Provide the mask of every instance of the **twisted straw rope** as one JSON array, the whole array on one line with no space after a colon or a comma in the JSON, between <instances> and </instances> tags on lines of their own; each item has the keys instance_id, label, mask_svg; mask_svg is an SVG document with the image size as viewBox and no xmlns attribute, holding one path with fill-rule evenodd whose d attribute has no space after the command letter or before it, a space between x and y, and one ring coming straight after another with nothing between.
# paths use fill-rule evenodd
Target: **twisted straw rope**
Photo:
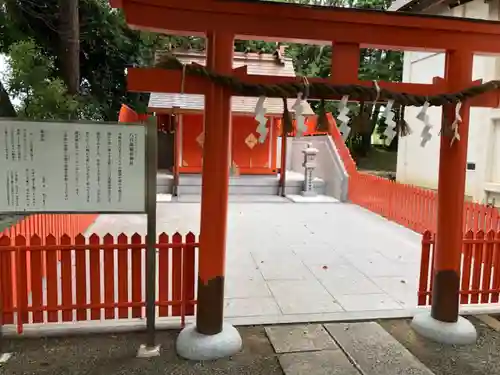
<instances>
[{"instance_id":1,"label":"twisted straw rope","mask_svg":"<svg viewBox=\"0 0 500 375\"><path fill-rule=\"evenodd\" d=\"M320 82L308 82L308 96L321 99L336 96L348 95L351 100L376 101L382 101L393 100L397 103L404 106L423 106L424 102L429 102L431 106L442 106L448 104L454 104L500 88L500 80L494 80L453 93L448 93L430 96L417 95L393 92L382 88L378 91L375 87L368 87L360 85L336 85ZM267 85L245 83L238 78L215 73L203 66L196 64L184 64L175 57L167 54L158 63L155 67L173 70L185 70L185 74L206 78L219 85L230 89L234 95L275 97L286 98L294 98L305 89L302 82Z\"/></svg>"}]
</instances>

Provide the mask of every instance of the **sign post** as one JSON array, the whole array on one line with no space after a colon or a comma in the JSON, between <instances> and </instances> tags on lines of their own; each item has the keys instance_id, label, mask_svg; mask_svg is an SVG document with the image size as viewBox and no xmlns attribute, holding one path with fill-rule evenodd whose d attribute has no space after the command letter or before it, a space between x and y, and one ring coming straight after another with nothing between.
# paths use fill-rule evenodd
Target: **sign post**
<instances>
[{"instance_id":1,"label":"sign post","mask_svg":"<svg viewBox=\"0 0 500 375\"><path fill-rule=\"evenodd\" d=\"M155 346L156 256L156 201L157 137L156 122L151 117L147 124L65 122L36 122L13 120L0 120L0 213L20 214L107 213L147 214L146 259L146 279L147 299L146 304L148 341L139 350L138 356L149 357L159 355L159 347Z\"/></svg>"},{"instance_id":2,"label":"sign post","mask_svg":"<svg viewBox=\"0 0 500 375\"><path fill-rule=\"evenodd\" d=\"M146 246L146 307L147 329L147 340L146 345L141 345L138 352L138 357L144 358L158 356L160 348L156 343L155 336L156 300L156 240L157 236L156 229L156 205L157 183L157 132L156 119L150 116L147 123L146 161L147 165L147 182L146 201L147 223Z\"/></svg>"},{"instance_id":3,"label":"sign post","mask_svg":"<svg viewBox=\"0 0 500 375\"><path fill-rule=\"evenodd\" d=\"M146 130L144 125L136 124L61 122L35 122L12 120L0 120L0 213L24 214L65 213L146 213Z\"/></svg>"}]
</instances>

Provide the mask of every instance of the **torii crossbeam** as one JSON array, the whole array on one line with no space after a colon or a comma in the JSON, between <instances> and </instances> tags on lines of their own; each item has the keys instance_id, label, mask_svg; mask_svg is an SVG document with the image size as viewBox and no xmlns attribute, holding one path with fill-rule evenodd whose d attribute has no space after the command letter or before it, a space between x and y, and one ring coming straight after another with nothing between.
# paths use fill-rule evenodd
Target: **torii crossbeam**
<instances>
[{"instance_id":1,"label":"torii crossbeam","mask_svg":"<svg viewBox=\"0 0 500 375\"><path fill-rule=\"evenodd\" d=\"M337 84L359 84L358 75L360 47L374 47L392 49L441 51L446 53L445 79L436 79L432 85L393 83L381 83L382 87L395 91L424 95L446 92L456 92L477 83L471 81L474 54L500 54L500 23L496 22L376 11L305 6L297 4L241 0L111 0L112 5L123 8L128 25L135 28L177 35L198 35L207 37L207 68L219 74L238 76L243 81L262 84L281 83L291 78L256 76L246 75L244 69L232 70L233 43L235 38L322 44L333 44L332 70L329 82ZM183 83L184 93L204 94L206 103L201 225L197 322L196 329L201 336L213 336L214 346L226 331L223 324L224 264L226 237L229 167L229 137L231 126L230 101L232 92L206 79L189 76L182 78L182 72L152 68L135 68L128 71L129 90L147 92L179 92ZM455 341L475 339L475 329L459 318L459 288L462 236L462 224L470 106L498 107L500 98L498 92L490 92L462 104L461 112L462 122L459 129L461 140L450 145L451 137L444 133L441 138L438 196L438 223L432 313L428 318L415 320L415 328L420 332L439 340L439 335L453 336L454 332L450 327L465 329L466 335L460 329ZM185 348L186 339L179 337L178 348L180 355L198 360L207 353L195 341L192 351ZM236 347L211 352L210 358L231 354ZM453 108L445 105L443 122L454 117Z\"/></svg>"}]
</instances>

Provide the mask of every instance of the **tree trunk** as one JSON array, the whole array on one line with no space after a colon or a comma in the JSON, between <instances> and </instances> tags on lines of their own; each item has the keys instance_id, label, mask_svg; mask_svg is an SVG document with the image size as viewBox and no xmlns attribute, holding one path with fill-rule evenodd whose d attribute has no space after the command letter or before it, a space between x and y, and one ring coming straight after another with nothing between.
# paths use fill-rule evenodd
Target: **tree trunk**
<instances>
[{"instance_id":1,"label":"tree trunk","mask_svg":"<svg viewBox=\"0 0 500 375\"><path fill-rule=\"evenodd\" d=\"M17 114L8 94L1 81L0 82L0 117L17 117Z\"/></svg>"},{"instance_id":2,"label":"tree trunk","mask_svg":"<svg viewBox=\"0 0 500 375\"><path fill-rule=\"evenodd\" d=\"M79 23L78 0L59 0L59 46L60 50L59 57L62 74L63 79L67 87L69 94L74 95L78 94L80 83L80 62Z\"/></svg>"}]
</instances>

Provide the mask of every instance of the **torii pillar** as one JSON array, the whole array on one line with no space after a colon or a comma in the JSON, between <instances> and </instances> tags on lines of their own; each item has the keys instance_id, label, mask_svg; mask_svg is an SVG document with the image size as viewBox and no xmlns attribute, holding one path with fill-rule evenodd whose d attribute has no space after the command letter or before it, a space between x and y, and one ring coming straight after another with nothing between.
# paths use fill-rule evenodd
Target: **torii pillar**
<instances>
[{"instance_id":1,"label":"torii pillar","mask_svg":"<svg viewBox=\"0 0 500 375\"><path fill-rule=\"evenodd\" d=\"M199 257L199 270L196 326L188 326L180 333L176 344L178 354L186 359L197 360L210 360L234 355L242 348L242 339L235 327L223 322L226 237L229 179L231 127L231 92L212 82L209 91L205 96L205 116L203 156L200 242ZM209 32L206 39L207 59L207 68L220 74L230 75L232 71L234 40L234 35L227 33L219 33Z\"/></svg>"},{"instance_id":2,"label":"torii pillar","mask_svg":"<svg viewBox=\"0 0 500 375\"><path fill-rule=\"evenodd\" d=\"M467 319L459 316L459 299L463 235L462 228L463 212L465 192L468 137L469 130L470 104L466 102L462 104L460 114L463 121L458 125L460 139L452 142L453 136L448 132L443 131L441 135L440 146L436 251L434 257L434 269L432 293L432 307L430 313L419 314L414 317L412 327L420 334L435 341L448 344L468 344L476 342L477 336L475 328ZM473 52L465 50L446 51L445 76L448 92L456 92L472 85ZM449 127L455 118L455 106L448 105L443 107L442 121L443 127Z\"/></svg>"}]
</instances>

